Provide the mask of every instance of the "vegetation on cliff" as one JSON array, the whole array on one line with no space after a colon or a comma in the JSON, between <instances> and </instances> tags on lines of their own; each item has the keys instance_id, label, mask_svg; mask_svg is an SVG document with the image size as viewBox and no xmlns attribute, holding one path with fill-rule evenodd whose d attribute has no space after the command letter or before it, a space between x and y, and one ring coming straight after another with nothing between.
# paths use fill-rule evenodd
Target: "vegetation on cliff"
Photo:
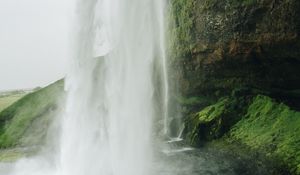
<instances>
[{"instance_id":1,"label":"vegetation on cliff","mask_svg":"<svg viewBox=\"0 0 300 175\"><path fill-rule=\"evenodd\" d=\"M238 142L252 149L274 157L288 166L290 171L295 174L299 174L300 160L299 146L300 116L299 117L300 103L300 42L299 37L300 27L300 2L296 0L228 0L224 1L214 0L171 0L174 24L170 25L170 30L175 38L170 43L170 52L172 57L170 65L173 71L170 77L172 82L177 82L177 87L172 95L178 98L174 98L181 106L180 110L184 118L186 127L185 136L189 143L198 146L206 142L227 138L228 143Z\"/></svg>"},{"instance_id":2,"label":"vegetation on cliff","mask_svg":"<svg viewBox=\"0 0 300 175\"><path fill-rule=\"evenodd\" d=\"M269 97L261 95L255 95L257 96L237 97L232 97L221 98L218 102L203 109L199 112L190 115L185 122L186 127L185 136L192 145L198 146L214 140L222 140L228 143L239 143L250 149L253 151L258 151L270 158L279 161L283 161L283 163L277 163L289 168L290 171L294 174L300 174L300 136L300 113L291 109L283 103L279 103Z\"/></svg>"},{"instance_id":3,"label":"vegetation on cliff","mask_svg":"<svg viewBox=\"0 0 300 175\"><path fill-rule=\"evenodd\" d=\"M58 111L58 105L60 101L63 94L63 80L61 80L47 87L37 91L29 94L17 101L7 108L3 110L0 114L0 147L4 148L20 146L32 146L40 144L44 141L50 122Z\"/></svg>"},{"instance_id":4,"label":"vegetation on cliff","mask_svg":"<svg viewBox=\"0 0 300 175\"><path fill-rule=\"evenodd\" d=\"M296 0L223 0L170 0L171 9L169 35L169 54L171 58L170 66L173 72L170 73L171 83L176 82L176 88L170 85L170 89L180 93L178 94L170 93L174 104L181 104L180 109L184 118L185 126L184 136L189 143L195 146L200 146L208 142L219 140L228 144L238 143L240 147L246 147L253 151L258 151L271 159L282 161L291 173L300 175L300 51L300 42L299 38L300 28L300 1ZM45 139L50 122L59 111L58 106L60 98L63 94L63 81L61 80L47 87L25 96L11 105L9 99L3 99L10 103L1 105L5 108L2 112L0 99L0 148L10 148L0 154L0 159L13 159L20 154L14 147L31 146L39 144ZM172 114L177 112L171 111Z\"/></svg>"},{"instance_id":5,"label":"vegetation on cliff","mask_svg":"<svg viewBox=\"0 0 300 175\"><path fill-rule=\"evenodd\" d=\"M171 1L171 15L169 20L170 22L170 39L169 43L171 52L170 53L171 57L175 57L176 58L184 56L188 54L190 50L194 47L194 41L195 37L194 32L194 23L195 18L193 13L195 6L195 0L173 0L175 1Z\"/></svg>"},{"instance_id":6,"label":"vegetation on cliff","mask_svg":"<svg viewBox=\"0 0 300 175\"><path fill-rule=\"evenodd\" d=\"M300 86L300 55L299 51L300 47L299 33L300 3L298 0L285 0L281 1L265 0L258 1L256 0L229 0L225 1L211 0L175 0L171 2L174 25L170 25L170 30L176 39L171 42L170 53L175 53L175 56L171 54L172 60L170 64L173 70L172 74L177 76L171 75L172 81L179 81L178 86L181 95L187 98L203 96L213 96L218 90L219 96L229 95L234 88L243 87L248 87L257 89L266 92L265 94L274 98L284 101L295 108L299 108L300 95L291 92L299 92Z\"/></svg>"},{"instance_id":7,"label":"vegetation on cliff","mask_svg":"<svg viewBox=\"0 0 300 175\"><path fill-rule=\"evenodd\" d=\"M286 163L293 173L300 174L300 127L300 112L292 110L284 104L275 102L274 100L268 97L259 95L253 99L253 101L248 108L247 112L243 118L232 128L229 134L229 139L233 140L238 141L254 149L259 150L266 153L267 156L278 157Z\"/></svg>"}]
</instances>

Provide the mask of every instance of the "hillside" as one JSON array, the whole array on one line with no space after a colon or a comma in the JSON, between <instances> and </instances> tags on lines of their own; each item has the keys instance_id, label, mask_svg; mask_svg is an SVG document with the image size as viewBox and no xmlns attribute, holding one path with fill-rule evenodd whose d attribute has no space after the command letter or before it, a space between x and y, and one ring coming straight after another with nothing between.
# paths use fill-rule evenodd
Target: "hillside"
<instances>
[{"instance_id":1,"label":"hillside","mask_svg":"<svg viewBox=\"0 0 300 175\"><path fill-rule=\"evenodd\" d=\"M13 149L25 147L31 147L40 145L44 143L47 135L47 131L50 125L54 118L58 114L61 109L59 103L61 103L64 97L64 93L63 89L64 81L60 80L44 88L28 94L23 97L5 109L0 113L0 148L2 149L2 153L10 156L14 156L14 151L10 151ZM3 150L7 148L11 149L8 152ZM0 159L5 156L1 155L0 151Z\"/></svg>"},{"instance_id":2,"label":"hillside","mask_svg":"<svg viewBox=\"0 0 300 175\"><path fill-rule=\"evenodd\" d=\"M196 147L213 148L237 155L250 155L259 165L261 156L264 162L276 165L277 169L272 170L274 175L287 175L291 174L300 175L300 27L300 0L170 0L171 15L169 15L168 43L169 89L170 100L169 109L171 131L170 136L177 137L177 124L183 121L185 127L183 131L184 143ZM20 156L23 148L35 147L45 143L51 122L62 110L60 103L64 100L64 93L63 89L64 81L60 80L44 88L24 96L20 94L0 97L0 150L0 160L10 161Z\"/></svg>"},{"instance_id":3,"label":"hillside","mask_svg":"<svg viewBox=\"0 0 300 175\"><path fill-rule=\"evenodd\" d=\"M0 112L15 102L21 98L28 93L24 91L19 92L18 90L18 92L2 93L0 91Z\"/></svg>"}]
</instances>

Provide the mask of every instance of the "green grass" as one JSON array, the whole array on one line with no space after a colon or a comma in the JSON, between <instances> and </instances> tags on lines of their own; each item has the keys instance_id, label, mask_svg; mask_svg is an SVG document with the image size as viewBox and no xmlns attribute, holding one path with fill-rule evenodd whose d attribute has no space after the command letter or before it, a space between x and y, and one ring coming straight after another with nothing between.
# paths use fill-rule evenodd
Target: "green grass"
<instances>
[{"instance_id":1,"label":"green grass","mask_svg":"<svg viewBox=\"0 0 300 175\"><path fill-rule=\"evenodd\" d=\"M26 146L38 144L40 141L44 139L51 120L56 114L60 98L63 96L63 79L47 87L37 91L29 94L20 99L4 110L0 114L0 148L6 148L18 146Z\"/></svg>"},{"instance_id":2,"label":"green grass","mask_svg":"<svg viewBox=\"0 0 300 175\"><path fill-rule=\"evenodd\" d=\"M25 95L26 95L25 91L24 93L18 94L9 95L0 97L0 112L15 102L21 98Z\"/></svg>"},{"instance_id":3,"label":"green grass","mask_svg":"<svg viewBox=\"0 0 300 175\"><path fill-rule=\"evenodd\" d=\"M193 30L194 30L195 17L194 16L194 9L196 4L196 0L173 0L175 1L171 1L171 11L169 19L170 23L169 28L170 28L169 33L169 47L170 53L172 57L180 57L191 53L191 51L194 46L195 42L194 43L195 38Z\"/></svg>"},{"instance_id":4,"label":"green grass","mask_svg":"<svg viewBox=\"0 0 300 175\"><path fill-rule=\"evenodd\" d=\"M247 145L254 149L263 151L268 155L273 157L277 157L285 163L290 168L292 172L296 174L300 174L300 112L292 110L287 106L281 103L278 103L268 97L259 95L255 98L253 102L249 107L246 116L242 120L237 123L230 133L230 139L237 140Z\"/></svg>"},{"instance_id":5,"label":"green grass","mask_svg":"<svg viewBox=\"0 0 300 175\"><path fill-rule=\"evenodd\" d=\"M300 174L300 112L290 109L287 105L280 103L269 97L261 95L255 95L257 96L236 97L232 96L225 98L221 98L218 102L203 109L199 112L193 114L188 117L185 122L186 128L186 137L188 142L196 146L201 145L208 141L221 140L225 140L229 143L242 145L246 148L255 152L261 153L273 161L281 167L288 170L294 174ZM194 99L191 100L193 103Z\"/></svg>"}]
</instances>

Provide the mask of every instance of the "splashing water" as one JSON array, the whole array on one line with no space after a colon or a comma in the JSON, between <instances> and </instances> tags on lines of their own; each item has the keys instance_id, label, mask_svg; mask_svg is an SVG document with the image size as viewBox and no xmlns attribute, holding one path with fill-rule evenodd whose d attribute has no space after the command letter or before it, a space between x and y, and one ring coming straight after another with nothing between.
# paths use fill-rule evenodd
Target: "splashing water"
<instances>
[{"instance_id":1,"label":"splashing water","mask_svg":"<svg viewBox=\"0 0 300 175\"><path fill-rule=\"evenodd\" d=\"M158 0L100 0L96 1L82 1L79 5L79 35L77 43L73 70L68 81L69 98L67 102L66 113L63 123L63 130L61 152L61 171L63 175L101 174L128 175L146 175L151 173L151 125L154 112L153 105L153 94L155 90L152 81L153 68L156 57L161 59L162 47L162 15L162 2Z\"/></svg>"},{"instance_id":2,"label":"splashing water","mask_svg":"<svg viewBox=\"0 0 300 175\"><path fill-rule=\"evenodd\" d=\"M100 175L150 175L152 171L151 163L152 159L152 123L154 112L154 99L153 95L156 90L153 84L154 64L160 64L163 80L163 115L167 122L167 81L166 60L164 48L164 3L160 0L78 0L77 9L74 45L74 52L70 72L66 79L66 89L68 94L65 112L61 122L61 139L58 153L53 159L52 164L40 157L20 160L15 166L14 175Z\"/></svg>"},{"instance_id":3,"label":"splashing water","mask_svg":"<svg viewBox=\"0 0 300 175\"><path fill-rule=\"evenodd\" d=\"M163 134L168 135L169 120L168 115L168 82L167 65L165 53L164 28L164 4L162 0L79 0L77 12L74 42L74 52L70 71L66 79L66 88L68 95L64 114L59 121L61 128L60 141L51 143L58 146L52 151L46 150L41 154L34 157L22 159L15 163L0 163L0 175L195 175L222 174L226 175L249 174L269 174L249 165L249 161L245 162L236 161L236 158L213 150L199 150L185 146L182 142L183 124L180 129L177 137L165 142L152 138L155 133L152 124L159 114L161 117ZM159 78L159 85L155 84ZM159 104L161 109L156 109ZM155 74L161 76L157 78Z\"/></svg>"}]
</instances>

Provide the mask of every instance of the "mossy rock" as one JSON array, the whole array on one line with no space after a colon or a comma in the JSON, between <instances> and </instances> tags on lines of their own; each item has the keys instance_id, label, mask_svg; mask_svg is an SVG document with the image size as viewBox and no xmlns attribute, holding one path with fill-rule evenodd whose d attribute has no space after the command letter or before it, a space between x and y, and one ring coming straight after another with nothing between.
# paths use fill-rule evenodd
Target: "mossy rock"
<instances>
[{"instance_id":1,"label":"mossy rock","mask_svg":"<svg viewBox=\"0 0 300 175\"><path fill-rule=\"evenodd\" d=\"M258 95L254 99L247 111L247 113L231 130L229 139L235 141L242 143L250 147L255 150L259 150L263 152L267 155L271 157L277 157L285 163L289 168L293 174L300 174L300 112L292 110L284 104L278 103L272 99L266 96Z\"/></svg>"},{"instance_id":2,"label":"mossy rock","mask_svg":"<svg viewBox=\"0 0 300 175\"><path fill-rule=\"evenodd\" d=\"M179 96L175 98L176 102L181 106L182 109L181 113L182 111L183 115L187 115L193 112L196 112L200 110L198 109L201 109L215 103L218 99L214 98L216 97L208 96L190 96L192 97L184 96Z\"/></svg>"},{"instance_id":3,"label":"mossy rock","mask_svg":"<svg viewBox=\"0 0 300 175\"><path fill-rule=\"evenodd\" d=\"M171 11L169 19L170 23L169 32L170 37L169 38L169 51L172 56L178 58L184 55L186 55L190 54L195 42L194 39L195 39L194 30L195 16L193 12L194 10L196 1L194 0L174 0L172 1L171 2L171 7L170 11Z\"/></svg>"},{"instance_id":4,"label":"mossy rock","mask_svg":"<svg viewBox=\"0 0 300 175\"><path fill-rule=\"evenodd\" d=\"M226 98L221 98L218 102L205 108L199 112L192 115L186 119L185 123L186 129L185 128L186 137L192 145L200 145L203 143L220 138L229 131L234 124L239 121L241 117L242 117L249 100L249 97L224 97Z\"/></svg>"},{"instance_id":5,"label":"mossy rock","mask_svg":"<svg viewBox=\"0 0 300 175\"><path fill-rule=\"evenodd\" d=\"M172 13L171 18L172 23L169 29L170 38L169 45L170 64L173 71L170 75L171 81L178 82L178 88L183 95L191 97L193 96L210 95L216 91L220 91L223 94L231 91L238 86L247 86L255 88L261 91L270 92L276 89L282 92L289 92L291 93L270 94L264 94L277 99L283 99L295 108L300 109L299 100L299 95L297 92L300 88L300 62L299 17L300 1L296 0L286 0L282 1L266 0L228 0L224 1L218 0L172 0L170 3Z\"/></svg>"},{"instance_id":6,"label":"mossy rock","mask_svg":"<svg viewBox=\"0 0 300 175\"><path fill-rule=\"evenodd\" d=\"M287 105L280 103L269 97L261 95L239 97L239 95L244 94L244 89L241 94L239 90L233 92L231 97L221 98L218 102L203 109L199 112L193 114L188 117L185 122L186 127L185 132L185 137L190 144L197 146L213 141L224 140L229 144L240 144L241 146L262 154L271 160L280 167L278 169L286 173L288 171L294 174L300 174L300 112L290 109Z\"/></svg>"},{"instance_id":7,"label":"mossy rock","mask_svg":"<svg viewBox=\"0 0 300 175\"><path fill-rule=\"evenodd\" d=\"M200 144L202 139L203 140L211 140L218 137L221 133L220 132L221 128L221 124L223 120L223 117L225 113L226 104L228 101L228 99L224 99L213 105L207 107L201 111L195 114L186 122L186 126L188 126L188 128L191 128L191 132L187 134L187 137L193 145Z\"/></svg>"}]
</instances>

